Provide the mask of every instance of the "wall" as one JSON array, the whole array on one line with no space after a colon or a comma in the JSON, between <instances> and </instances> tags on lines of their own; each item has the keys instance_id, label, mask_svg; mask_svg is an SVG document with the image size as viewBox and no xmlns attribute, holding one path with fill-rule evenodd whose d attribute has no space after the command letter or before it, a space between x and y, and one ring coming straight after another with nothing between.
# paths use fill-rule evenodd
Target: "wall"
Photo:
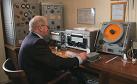
<instances>
[{"instance_id":1,"label":"wall","mask_svg":"<svg viewBox=\"0 0 137 84\"><path fill-rule=\"evenodd\" d=\"M43 2L47 2L60 3L64 4L64 22L65 28L69 28L80 27L86 27L84 26L89 27L98 27L100 23L104 22L105 21L109 21L110 19L110 0L42 0ZM93 25L77 24L77 9L80 8L95 8L96 10L96 23L97 24Z\"/></svg>"},{"instance_id":2,"label":"wall","mask_svg":"<svg viewBox=\"0 0 137 84\"><path fill-rule=\"evenodd\" d=\"M66 28L81 27L81 26L83 27L87 26L85 27L91 27L93 26L98 27L100 23L102 23L104 21L109 21L110 15L110 0L62 0L62 1L64 5L64 17L65 21L63 22L65 22L65 26ZM77 9L80 8L95 8L96 10L96 22L95 20L96 24L94 25L89 25L81 24L77 24Z\"/></svg>"}]
</instances>

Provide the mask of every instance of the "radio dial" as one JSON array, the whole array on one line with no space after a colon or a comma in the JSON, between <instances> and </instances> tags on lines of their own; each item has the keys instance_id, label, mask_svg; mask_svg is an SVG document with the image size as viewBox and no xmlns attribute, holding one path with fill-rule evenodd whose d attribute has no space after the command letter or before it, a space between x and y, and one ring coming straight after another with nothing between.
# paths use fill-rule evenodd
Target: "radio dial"
<instances>
[{"instance_id":1,"label":"radio dial","mask_svg":"<svg viewBox=\"0 0 137 84\"><path fill-rule=\"evenodd\" d=\"M79 41L77 44L77 47L80 47L81 43Z\"/></svg>"},{"instance_id":2,"label":"radio dial","mask_svg":"<svg viewBox=\"0 0 137 84\"><path fill-rule=\"evenodd\" d=\"M72 45L76 47L78 45L73 41L72 40Z\"/></svg>"},{"instance_id":3,"label":"radio dial","mask_svg":"<svg viewBox=\"0 0 137 84\"><path fill-rule=\"evenodd\" d=\"M82 44L81 45L82 48L86 49L86 45L84 43Z\"/></svg>"},{"instance_id":4,"label":"radio dial","mask_svg":"<svg viewBox=\"0 0 137 84\"><path fill-rule=\"evenodd\" d=\"M99 40L99 44L103 44L105 42L103 40Z\"/></svg>"}]
</instances>

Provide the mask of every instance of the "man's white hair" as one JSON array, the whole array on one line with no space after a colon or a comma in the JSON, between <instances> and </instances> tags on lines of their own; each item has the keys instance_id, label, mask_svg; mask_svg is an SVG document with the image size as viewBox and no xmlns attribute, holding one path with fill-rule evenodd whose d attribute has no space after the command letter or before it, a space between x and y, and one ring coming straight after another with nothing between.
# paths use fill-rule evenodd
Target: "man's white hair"
<instances>
[{"instance_id":1,"label":"man's white hair","mask_svg":"<svg viewBox=\"0 0 137 84\"><path fill-rule=\"evenodd\" d=\"M35 31L36 28L42 25L46 25L46 17L42 16L36 16L32 18L29 23L29 31L32 31L30 32Z\"/></svg>"}]
</instances>

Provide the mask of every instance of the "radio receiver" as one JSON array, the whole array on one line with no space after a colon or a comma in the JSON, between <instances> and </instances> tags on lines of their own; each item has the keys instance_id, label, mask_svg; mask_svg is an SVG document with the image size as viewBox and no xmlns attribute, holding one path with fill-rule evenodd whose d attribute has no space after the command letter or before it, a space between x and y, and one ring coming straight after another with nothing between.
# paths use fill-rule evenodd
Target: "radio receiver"
<instances>
[{"instance_id":1,"label":"radio receiver","mask_svg":"<svg viewBox=\"0 0 137 84\"><path fill-rule=\"evenodd\" d=\"M114 54L119 55L123 55L123 53L127 53L126 52L131 46L131 45L135 38L136 24L135 22L107 22L103 23L102 27L99 33L98 34L96 44L96 48L98 52L102 52Z\"/></svg>"},{"instance_id":2,"label":"radio receiver","mask_svg":"<svg viewBox=\"0 0 137 84\"><path fill-rule=\"evenodd\" d=\"M66 46L68 47L77 49L86 51L89 50L92 52L95 50L95 46L94 45L96 37L96 35L98 31L97 29L93 29L92 31L82 30L68 30L67 28L66 33Z\"/></svg>"}]
</instances>

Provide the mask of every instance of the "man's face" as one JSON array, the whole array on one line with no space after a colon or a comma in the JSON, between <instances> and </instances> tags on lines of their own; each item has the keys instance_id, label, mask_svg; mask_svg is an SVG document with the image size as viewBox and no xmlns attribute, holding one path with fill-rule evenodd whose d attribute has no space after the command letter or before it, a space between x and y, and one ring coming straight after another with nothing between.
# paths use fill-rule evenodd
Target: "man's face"
<instances>
[{"instance_id":1,"label":"man's face","mask_svg":"<svg viewBox=\"0 0 137 84\"><path fill-rule=\"evenodd\" d=\"M47 25L43 25L41 26L42 28L42 34L44 37L48 35L49 34L48 27Z\"/></svg>"}]
</instances>

